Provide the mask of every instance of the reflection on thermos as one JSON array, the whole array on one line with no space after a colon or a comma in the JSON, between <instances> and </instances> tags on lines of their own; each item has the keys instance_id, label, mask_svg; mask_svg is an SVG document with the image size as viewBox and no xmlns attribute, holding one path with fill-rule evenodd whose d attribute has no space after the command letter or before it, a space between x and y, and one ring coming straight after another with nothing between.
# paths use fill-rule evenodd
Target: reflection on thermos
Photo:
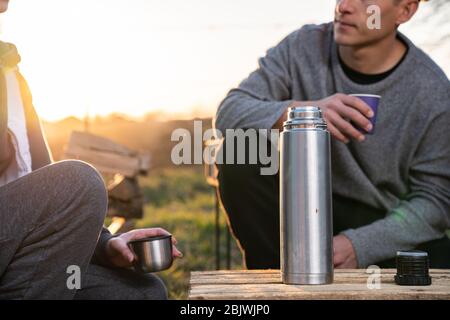
<instances>
[{"instance_id":1,"label":"reflection on thermos","mask_svg":"<svg viewBox=\"0 0 450 320\"><path fill-rule=\"evenodd\" d=\"M281 270L283 283L292 284L325 284L333 282L333 244L331 172L330 157L330 135L327 130L327 126L318 107L309 106L290 108L288 112L288 118L284 125L284 130L281 134L280 147L281 156L280 179L280 210Z\"/></svg>"}]
</instances>

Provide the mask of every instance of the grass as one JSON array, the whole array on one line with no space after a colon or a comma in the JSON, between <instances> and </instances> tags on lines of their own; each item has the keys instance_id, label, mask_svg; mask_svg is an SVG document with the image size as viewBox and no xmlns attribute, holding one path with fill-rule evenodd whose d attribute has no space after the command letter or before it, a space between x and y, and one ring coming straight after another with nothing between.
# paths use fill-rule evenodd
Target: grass
<instances>
[{"instance_id":1,"label":"grass","mask_svg":"<svg viewBox=\"0 0 450 320\"><path fill-rule=\"evenodd\" d=\"M136 227L140 228L147 227L161 227L171 232L178 240L178 248L183 252L184 257L175 261L172 268L158 274L166 284L170 299L183 299L187 298L191 271L215 270L215 215L214 211L215 201L213 188L207 185L203 175L203 171L197 168L188 169L182 168L176 169L166 169L151 173L148 177L141 178L140 183L146 202L143 219L137 222ZM225 233L228 232L224 211L220 213L221 237L220 248L222 268L224 268L226 245ZM231 264L233 269L242 269L242 256L233 239L231 239Z\"/></svg>"}]
</instances>

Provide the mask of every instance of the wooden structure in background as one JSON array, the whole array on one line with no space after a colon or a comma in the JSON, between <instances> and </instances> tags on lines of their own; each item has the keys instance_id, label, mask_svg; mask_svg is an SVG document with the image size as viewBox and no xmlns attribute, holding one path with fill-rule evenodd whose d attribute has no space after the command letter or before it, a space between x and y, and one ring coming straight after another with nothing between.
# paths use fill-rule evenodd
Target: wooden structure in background
<instances>
[{"instance_id":1,"label":"wooden structure in background","mask_svg":"<svg viewBox=\"0 0 450 320\"><path fill-rule=\"evenodd\" d=\"M367 285L368 277L373 275L366 273L364 269L336 269L335 274L335 280L333 284L327 285L288 285L282 284L280 270L247 270L191 272L189 299L198 300L214 299L219 300L241 300L245 299L260 300L269 299L330 300L373 300L438 299L450 300L450 270L445 269L431 269L432 285L428 286L397 286L394 281L395 269L381 269L380 289L370 289Z\"/></svg>"},{"instance_id":2,"label":"wooden structure in background","mask_svg":"<svg viewBox=\"0 0 450 320\"><path fill-rule=\"evenodd\" d=\"M106 138L97 136L90 133L74 131L71 136L64 153L64 159L76 159L84 161L94 166L105 178L108 191L109 203L108 212L108 216L113 218L112 224L108 227L111 233L115 233L125 226L128 219L137 219L142 218L144 201L142 193L139 187L137 179L138 175L147 175L150 168L150 155L147 153L139 153ZM111 179L107 178L110 175Z\"/></svg>"},{"instance_id":3,"label":"wooden structure in background","mask_svg":"<svg viewBox=\"0 0 450 320\"><path fill-rule=\"evenodd\" d=\"M136 177L139 174L147 174L150 167L150 155L147 153L139 153L112 141L106 138L97 136L89 133L74 131L71 136L65 151L65 158L78 159L85 161L91 164L95 167L102 173L113 174L120 174L130 178Z\"/></svg>"}]
</instances>

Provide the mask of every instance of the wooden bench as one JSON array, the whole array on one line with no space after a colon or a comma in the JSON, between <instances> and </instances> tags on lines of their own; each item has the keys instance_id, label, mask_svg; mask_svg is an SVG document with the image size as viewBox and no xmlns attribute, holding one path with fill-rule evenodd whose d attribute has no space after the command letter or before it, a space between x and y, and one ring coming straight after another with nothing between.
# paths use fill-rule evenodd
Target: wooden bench
<instances>
[{"instance_id":1,"label":"wooden bench","mask_svg":"<svg viewBox=\"0 0 450 320\"><path fill-rule=\"evenodd\" d=\"M397 286L394 281L395 269L381 269L380 289L369 289L367 284L369 275L365 269L356 269L342 270L335 270L334 283L329 285L316 285L312 286L298 285L288 285L282 284L279 270L236 270L191 272L189 299L196 300L215 299L219 300L262 299L299 299L303 300L318 299L336 299L340 300L359 299L365 300L382 299L393 300L416 299L441 299L450 300L450 270L445 269L433 269L429 271L432 278L432 286Z\"/></svg>"}]
</instances>

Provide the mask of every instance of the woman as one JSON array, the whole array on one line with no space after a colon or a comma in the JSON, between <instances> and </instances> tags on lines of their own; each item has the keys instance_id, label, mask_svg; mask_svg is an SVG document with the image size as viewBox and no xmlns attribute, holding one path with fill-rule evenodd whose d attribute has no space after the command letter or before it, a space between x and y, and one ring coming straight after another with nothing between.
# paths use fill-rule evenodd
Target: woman
<instances>
[{"instance_id":1,"label":"woman","mask_svg":"<svg viewBox=\"0 0 450 320\"><path fill-rule=\"evenodd\" d=\"M147 237L170 234L165 230L157 228L134 230L114 237L102 226L107 208L107 195L102 178L94 168L80 161L65 161L53 164L41 127L39 119L33 107L29 89L17 66L20 61L20 57L14 45L0 41L0 299L166 299L167 295L164 284L155 276L134 273L130 268L135 258L127 245L128 241ZM0 13L6 12L10 0L0 0ZM175 246L174 238L174 257L182 256ZM76 280L77 271L80 276L81 287Z\"/></svg>"}]
</instances>

